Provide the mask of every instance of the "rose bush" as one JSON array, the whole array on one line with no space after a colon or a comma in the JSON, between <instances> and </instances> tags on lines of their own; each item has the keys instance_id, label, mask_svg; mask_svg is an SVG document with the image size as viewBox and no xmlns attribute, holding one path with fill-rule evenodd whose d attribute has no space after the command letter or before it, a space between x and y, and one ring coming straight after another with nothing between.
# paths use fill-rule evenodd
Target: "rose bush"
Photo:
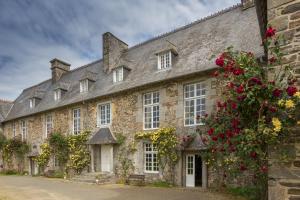
<instances>
[{"instance_id":1,"label":"rose bush","mask_svg":"<svg viewBox=\"0 0 300 200\"><path fill-rule=\"evenodd\" d=\"M208 152L206 155L207 162L214 169L223 173L223 178L235 176L242 174L252 175L256 185L261 186L259 195L262 199L266 198L267 184L268 160L268 147L271 145L278 145L284 143L289 136L292 127L300 123L297 118L297 111L299 114L300 104L300 93L295 85L296 81L294 74L290 66L282 64L283 53L280 50L280 45L284 43L280 36L275 36L275 29L269 27L265 35L264 45L268 51L270 60L265 64L260 63L251 52L239 52L229 48L216 59L216 63L219 67L212 75L216 77L217 83L220 87L221 99L217 102L216 111L205 120L208 127L207 133L202 133L202 138L208 147Z\"/></svg>"}]
</instances>

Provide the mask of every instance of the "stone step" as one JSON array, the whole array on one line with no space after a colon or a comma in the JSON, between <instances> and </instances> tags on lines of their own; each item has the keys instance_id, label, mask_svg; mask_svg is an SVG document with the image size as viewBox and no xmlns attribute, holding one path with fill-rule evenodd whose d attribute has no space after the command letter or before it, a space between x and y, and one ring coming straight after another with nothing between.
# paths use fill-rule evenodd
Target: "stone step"
<instances>
[{"instance_id":1,"label":"stone step","mask_svg":"<svg viewBox=\"0 0 300 200\"><path fill-rule=\"evenodd\" d=\"M298 188L300 188L300 180L294 180L292 181L280 181L280 185L287 187Z\"/></svg>"},{"instance_id":2,"label":"stone step","mask_svg":"<svg viewBox=\"0 0 300 200\"><path fill-rule=\"evenodd\" d=\"M289 200L300 200L300 196L296 195L298 196L293 196L295 195L291 196L290 195Z\"/></svg>"},{"instance_id":3,"label":"stone step","mask_svg":"<svg viewBox=\"0 0 300 200\"><path fill-rule=\"evenodd\" d=\"M300 188L292 188L288 189L288 194L296 195L300 195Z\"/></svg>"},{"instance_id":4,"label":"stone step","mask_svg":"<svg viewBox=\"0 0 300 200\"><path fill-rule=\"evenodd\" d=\"M115 176L113 174L109 173L85 173L83 174L74 176L71 180L77 182L95 183L96 183L96 176L98 181L97 184L102 184L115 183Z\"/></svg>"}]
</instances>

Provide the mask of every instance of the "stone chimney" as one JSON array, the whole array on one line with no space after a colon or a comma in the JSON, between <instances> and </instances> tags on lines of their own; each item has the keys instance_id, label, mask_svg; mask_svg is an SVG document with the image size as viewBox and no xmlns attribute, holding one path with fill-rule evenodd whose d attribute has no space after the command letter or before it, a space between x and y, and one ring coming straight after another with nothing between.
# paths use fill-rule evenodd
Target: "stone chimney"
<instances>
[{"instance_id":1,"label":"stone chimney","mask_svg":"<svg viewBox=\"0 0 300 200\"><path fill-rule=\"evenodd\" d=\"M54 59L50 61L51 65L52 75L52 81L55 82L59 80L63 74L64 74L70 71L70 64L67 63L56 58L54 58Z\"/></svg>"},{"instance_id":2,"label":"stone chimney","mask_svg":"<svg viewBox=\"0 0 300 200\"><path fill-rule=\"evenodd\" d=\"M122 54L123 53L128 49L128 45L124 42L119 39L111 33L109 32L107 32L103 34L103 58L104 70L107 74L108 73L110 72L112 68L117 67L118 63L119 65L119 60Z\"/></svg>"},{"instance_id":3,"label":"stone chimney","mask_svg":"<svg viewBox=\"0 0 300 200\"><path fill-rule=\"evenodd\" d=\"M254 6L254 0L241 0L241 2L243 9L247 9L253 6Z\"/></svg>"}]
</instances>

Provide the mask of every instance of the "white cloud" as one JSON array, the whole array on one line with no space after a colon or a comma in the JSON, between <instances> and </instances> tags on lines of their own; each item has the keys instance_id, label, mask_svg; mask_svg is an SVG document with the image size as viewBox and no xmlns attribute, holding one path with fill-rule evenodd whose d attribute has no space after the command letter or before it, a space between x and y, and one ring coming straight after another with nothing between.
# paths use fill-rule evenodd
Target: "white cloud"
<instances>
[{"instance_id":1,"label":"white cloud","mask_svg":"<svg viewBox=\"0 0 300 200\"><path fill-rule=\"evenodd\" d=\"M141 0L116 0L112 1L100 0L88 0L84 1L64 0L49 0L47 1L0 1L0 98L15 99L20 93L25 88L50 78L51 73L49 61L53 58L56 57L71 63L73 67L77 67L86 64L102 57L102 33L109 31L119 37L131 46L153 37L211 14L217 11L240 2L239 0L161 0L153 0L149 1Z\"/></svg>"}]
</instances>

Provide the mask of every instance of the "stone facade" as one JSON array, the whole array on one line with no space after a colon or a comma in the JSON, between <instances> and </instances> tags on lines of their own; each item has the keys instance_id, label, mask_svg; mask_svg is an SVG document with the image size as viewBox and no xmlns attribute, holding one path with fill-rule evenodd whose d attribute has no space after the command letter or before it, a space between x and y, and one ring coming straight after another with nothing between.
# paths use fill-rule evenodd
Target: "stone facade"
<instances>
[{"instance_id":1,"label":"stone facade","mask_svg":"<svg viewBox=\"0 0 300 200\"><path fill-rule=\"evenodd\" d=\"M101 98L94 100L57 109L47 112L4 123L4 132L7 137L13 137L12 124L17 124L16 129L16 133L20 133L20 120L26 120L28 128L27 140L30 144L35 146L39 149L40 145L46 140L46 130L45 123L46 115L52 114L53 120L53 132L58 132L66 134L72 134L72 110L79 107L81 111L81 124L82 130L86 130L93 131L97 130L97 105L103 103L110 102L112 106L112 122L110 128L113 134L122 134L126 137L127 141L133 141L135 133L143 130L143 94L152 91L159 91L160 95L160 127L175 127L179 134L191 133L195 131L195 127L184 127L184 98L183 93L185 84L197 82L204 82L207 89L206 97L207 101L206 107L209 114L213 106L216 95L214 84L211 78L203 74L198 74L187 78L152 86L131 91L105 98ZM160 174L144 173L144 160L143 143L138 143L136 152L132 157L135 167L135 173L140 174L145 174L147 181L159 180L164 177ZM185 159L180 156L175 177L177 185L184 185L185 172L181 170L185 165ZM118 147L114 146L114 168L118 165L117 157L118 153ZM48 168L53 169L53 161L50 161ZM28 158L24 166L30 166ZM31 170L26 167L26 171ZM195 153L200 153L200 150Z\"/></svg>"},{"instance_id":2,"label":"stone facade","mask_svg":"<svg viewBox=\"0 0 300 200\"><path fill-rule=\"evenodd\" d=\"M286 64L290 64L295 70L299 86L300 84L300 39L300 0L267 0L267 13L268 23L274 27L275 27L279 34L284 35L286 42L282 49L286 55L283 61ZM270 181L269 182L269 199L271 200L298 199L300 192L300 166L298 165L300 156L300 130L294 130L295 133L291 139L291 143L287 144L284 148L289 151L289 154L292 160L287 163L276 163L271 161L271 166L269 174ZM276 150L275 152L271 150L271 157L276 156Z\"/></svg>"}]
</instances>

